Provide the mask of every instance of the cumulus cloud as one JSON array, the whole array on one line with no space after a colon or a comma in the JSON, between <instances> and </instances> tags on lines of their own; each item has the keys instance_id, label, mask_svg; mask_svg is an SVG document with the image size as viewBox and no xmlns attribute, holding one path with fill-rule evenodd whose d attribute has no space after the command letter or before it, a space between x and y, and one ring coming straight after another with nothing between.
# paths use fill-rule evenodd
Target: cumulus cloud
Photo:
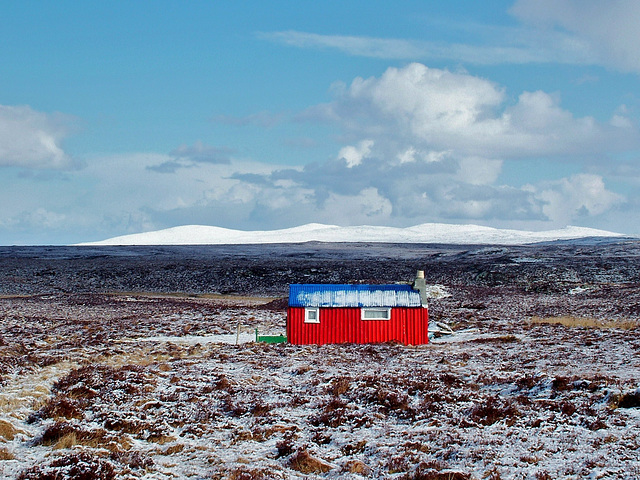
<instances>
[{"instance_id":1,"label":"cumulus cloud","mask_svg":"<svg viewBox=\"0 0 640 480\"><path fill-rule=\"evenodd\" d=\"M511 13L521 20L540 29L539 35L543 36L547 32L559 29L569 32L573 35L572 43L586 55L594 57L599 63L626 71L640 73L640 34L638 28L638 18L640 18L640 3L635 0L518 0L511 9Z\"/></svg>"},{"instance_id":2,"label":"cumulus cloud","mask_svg":"<svg viewBox=\"0 0 640 480\"><path fill-rule=\"evenodd\" d=\"M69 133L71 121L70 117L59 114L49 114L36 111L27 106L6 106L0 105L0 166L14 166L38 169L58 169L70 167L72 163L70 156L66 154L61 145L62 141Z\"/></svg>"},{"instance_id":3,"label":"cumulus cloud","mask_svg":"<svg viewBox=\"0 0 640 480\"><path fill-rule=\"evenodd\" d=\"M512 103L503 88L479 77L411 64L403 68L390 68L379 77L355 79L352 83L336 89L333 101L313 108L307 118L321 118L340 127L344 143L332 158L298 167L280 167L230 158L229 162L194 161L194 157L207 152L217 155L219 150L199 144L174 150L171 155L136 160L147 170L171 170L173 174L151 179L142 175L129 175L133 182L152 182L154 193L141 208L149 222L185 223L189 218L198 218L199 223L221 224L238 228L277 228L314 221L326 223L407 225L433 221L466 222L550 222L556 225L587 216L597 216L619 204L623 199L607 189L602 176L585 174L519 187L499 184L504 163L543 156L564 162L602 154L638 141L638 134L631 122L600 123L591 118L577 118L561 107L559 98L542 92L524 92ZM626 119L624 110L615 114ZM138 191L134 185L124 190ZM188 161L190 168L180 168Z\"/></svg>"},{"instance_id":4,"label":"cumulus cloud","mask_svg":"<svg viewBox=\"0 0 640 480\"><path fill-rule=\"evenodd\" d=\"M617 111L610 122L602 123L590 117L578 118L561 107L559 98L541 91L521 93L515 102L510 102L504 89L493 82L467 74L429 68L416 62L403 68L390 68L379 77L357 78L350 84L335 87L333 102L308 109L306 119L321 119L338 125L349 142L341 148L334 159L310 164L298 170L282 169L259 179L264 189L272 188L276 179L287 179L294 187L306 190L306 206L318 213L335 198L347 198L364 209L365 202L360 193L372 188L389 208L380 210L388 213L387 223L408 223L442 219L457 221L498 219L559 222L584 215L598 215L620 201L620 197L607 190L601 177L577 176L523 189L498 184L505 162L516 162L523 158L545 158L565 162L581 162L586 158L604 158L613 151L640 145L640 135L623 110ZM560 215L559 209L563 202L573 205L584 195L584 205L567 209L566 215Z\"/></svg>"},{"instance_id":5,"label":"cumulus cloud","mask_svg":"<svg viewBox=\"0 0 640 480\"><path fill-rule=\"evenodd\" d=\"M337 157L344 160L349 169L361 164L363 159L370 154L374 142L371 140L363 140L356 146L346 146L341 149Z\"/></svg>"},{"instance_id":6,"label":"cumulus cloud","mask_svg":"<svg viewBox=\"0 0 640 480\"><path fill-rule=\"evenodd\" d=\"M375 138L377 145L382 138L386 143L411 144L416 148L453 152L457 154L495 158L549 155L561 156L583 154L597 154L615 148L625 149L640 143L640 135L631 122L624 122L625 116L617 113L610 123L603 124L590 117L576 118L569 112L561 108L559 98L541 91L522 93L515 104L508 104L504 89L490 81L464 73L455 73L414 63L402 68L389 68L379 77L357 78L349 85L336 90L337 94L333 102L313 108L310 115L339 123L352 137Z\"/></svg>"},{"instance_id":7,"label":"cumulus cloud","mask_svg":"<svg viewBox=\"0 0 640 480\"><path fill-rule=\"evenodd\" d=\"M525 190L531 191L535 199L540 201L542 211L546 217L557 223L565 224L576 218L588 216L600 215L623 201L622 196L608 190L601 176L590 174L579 174L553 182L544 182L536 186L525 186Z\"/></svg>"},{"instance_id":8,"label":"cumulus cloud","mask_svg":"<svg viewBox=\"0 0 640 480\"><path fill-rule=\"evenodd\" d=\"M49 229L54 230L62 228L69 217L65 214L51 211L43 207L39 207L32 210L25 210L4 219L0 219L0 226L7 228L30 229L36 228L39 229Z\"/></svg>"},{"instance_id":9,"label":"cumulus cloud","mask_svg":"<svg viewBox=\"0 0 640 480\"><path fill-rule=\"evenodd\" d=\"M189 223L197 223L247 229L288 227L310 222L407 226L426 222L479 223L555 226L605 215L612 210L624 211L627 199L611 191L595 159L605 159L615 150L639 146L638 130L623 108L615 111L611 121L603 123L589 117L579 118L561 107L560 98L544 92L523 92L514 99L499 84L464 73L430 68L414 63L402 68L390 68L378 77L358 78L333 90L333 100L306 111L306 119L330 121L340 133L335 153L325 160L294 167L237 159L229 149L198 143L178 147L168 154L133 154L87 158L86 168L73 173L74 188L43 190L34 186L27 194L34 216L18 220L55 224L82 222L101 211L100 225L87 221L86 230L100 237ZM557 176L552 181L532 182L524 187L504 185L501 176L504 165L526 158L532 163L543 157L548 164L571 161L579 172L585 157L590 159L590 173ZM26 190L7 181L0 191L0 223L7 225L17 218L9 205ZM26 108L22 114L38 118L48 127L49 117ZM76 205L73 215L59 217L54 212L68 211L68 205ZM43 211L37 209L53 199L57 202Z\"/></svg>"}]
</instances>

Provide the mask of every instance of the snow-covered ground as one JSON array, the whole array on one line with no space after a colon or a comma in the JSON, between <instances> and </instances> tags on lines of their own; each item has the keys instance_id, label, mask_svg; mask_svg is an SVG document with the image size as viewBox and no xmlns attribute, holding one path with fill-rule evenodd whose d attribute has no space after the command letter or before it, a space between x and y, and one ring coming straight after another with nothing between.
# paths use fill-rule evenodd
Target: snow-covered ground
<instances>
[{"instance_id":1,"label":"snow-covered ground","mask_svg":"<svg viewBox=\"0 0 640 480\"><path fill-rule=\"evenodd\" d=\"M597 317L615 311L615 305L604 305L596 287L569 297L552 294L524 294L511 290L440 287L432 302L433 316L452 324L459 333L418 348L392 344L305 346L234 343L238 332L245 341L256 326L264 334L282 333L285 311L266 300L220 301L212 299L98 295L59 295L0 298L1 357L0 474L3 478L108 479L272 479L357 478L409 479L473 479L640 478L640 365L638 328L630 329L629 320L612 316L606 328L576 328L529 320L534 313L575 311L579 301L603 307L591 310Z\"/></svg>"},{"instance_id":2,"label":"snow-covered ground","mask_svg":"<svg viewBox=\"0 0 640 480\"><path fill-rule=\"evenodd\" d=\"M312 224L286 229L267 231L242 231L210 226L195 225L181 226L157 231L121 236L102 241L86 243L81 245L193 245L238 244L296 243L312 241L327 242L424 243L465 244L488 244L517 245L548 241L595 237L617 237L623 235L607 231L581 227L570 226L562 229L538 232L500 229L474 225L457 225L429 223L406 228L371 226L353 226L345 227L330 225Z\"/></svg>"}]
</instances>

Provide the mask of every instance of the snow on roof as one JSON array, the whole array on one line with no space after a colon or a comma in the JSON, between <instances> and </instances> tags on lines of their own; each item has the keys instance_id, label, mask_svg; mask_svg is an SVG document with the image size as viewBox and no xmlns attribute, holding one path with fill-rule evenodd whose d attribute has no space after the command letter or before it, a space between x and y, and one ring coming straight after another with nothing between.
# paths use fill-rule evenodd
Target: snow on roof
<instances>
[{"instance_id":1,"label":"snow on roof","mask_svg":"<svg viewBox=\"0 0 640 480\"><path fill-rule=\"evenodd\" d=\"M374 285L352 284L290 284L289 306L296 307L421 307L419 291L413 290L410 285Z\"/></svg>"}]
</instances>

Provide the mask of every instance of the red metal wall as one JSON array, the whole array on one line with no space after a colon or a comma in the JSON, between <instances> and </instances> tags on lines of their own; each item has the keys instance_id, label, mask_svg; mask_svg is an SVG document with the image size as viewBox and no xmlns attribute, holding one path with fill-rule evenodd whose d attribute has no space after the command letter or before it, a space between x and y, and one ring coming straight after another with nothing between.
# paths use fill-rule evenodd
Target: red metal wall
<instances>
[{"instance_id":1,"label":"red metal wall","mask_svg":"<svg viewBox=\"0 0 640 480\"><path fill-rule=\"evenodd\" d=\"M290 343L297 344L361 343L375 343L389 341L397 341L407 345L416 345L428 343L428 310L422 307L412 308L392 307L390 320L361 320L361 308L320 308L320 324L304 323L305 311L304 307L289 307L287 322L287 338Z\"/></svg>"}]
</instances>

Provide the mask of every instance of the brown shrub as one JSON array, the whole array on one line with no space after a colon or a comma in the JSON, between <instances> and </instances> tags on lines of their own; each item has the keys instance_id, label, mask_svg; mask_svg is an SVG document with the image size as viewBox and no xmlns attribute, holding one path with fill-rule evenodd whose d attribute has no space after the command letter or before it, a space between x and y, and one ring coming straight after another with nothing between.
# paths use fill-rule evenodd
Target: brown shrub
<instances>
[{"instance_id":1,"label":"brown shrub","mask_svg":"<svg viewBox=\"0 0 640 480\"><path fill-rule=\"evenodd\" d=\"M301 375L313 369L312 368L312 367L308 365L303 365L299 367L292 372L295 375Z\"/></svg>"},{"instance_id":2,"label":"brown shrub","mask_svg":"<svg viewBox=\"0 0 640 480\"><path fill-rule=\"evenodd\" d=\"M325 429L322 429L315 431L311 437L311 441L319 445L326 445L331 443L333 439L331 435L332 434L327 433Z\"/></svg>"},{"instance_id":3,"label":"brown shrub","mask_svg":"<svg viewBox=\"0 0 640 480\"><path fill-rule=\"evenodd\" d=\"M230 480L265 480L274 478L271 472L262 469L258 469L245 467L238 467L228 473L224 478Z\"/></svg>"},{"instance_id":4,"label":"brown shrub","mask_svg":"<svg viewBox=\"0 0 640 480\"><path fill-rule=\"evenodd\" d=\"M311 417L309 422L314 426L324 425L333 428L337 427L345 423L348 419L346 408L346 403L338 397L333 397L329 402L325 404L320 413Z\"/></svg>"},{"instance_id":5,"label":"brown shrub","mask_svg":"<svg viewBox=\"0 0 640 480\"><path fill-rule=\"evenodd\" d=\"M499 472L497 468L498 467L493 466L492 468L484 473L482 478L484 479L491 480L502 480L501 474Z\"/></svg>"},{"instance_id":6,"label":"brown shrub","mask_svg":"<svg viewBox=\"0 0 640 480\"><path fill-rule=\"evenodd\" d=\"M371 469L367 465L360 461L356 460L350 460L345 463L342 468L342 472L353 474L357 474L363 476L367 476L371 474Z\"/></svg>"},{"instance_id":7,"label":"brown shrub","mask_svg":"<svg viewBox=\"0 0 640 480\"><path fill-rule=\"evenodd\" d=\"M126 465L130 468L135 469L147 469L153 466L154 464L153 460L145 454L135 451L115 451L110 454L110 458L118 463Z\"/></svg>"},{"instance_id":8,"label":"brown shrub","mask_svg":"<svg viewBox=\"0 0 640 480\"><path fill-rule=\"evenodd\" d=\"M78 400L72 399L64 395L57 395L50 398L42 408L28 419L29 422L33 422L37 419L43 419L50 418L55 420L64 419L79 419L83 418L83 406Z\"/></svg>"},{"instance_id":9,"label":"brown shrub","mask_svg":"<svg viewBox=\"0 0 640 480\"><path fill-rule=\"evenodd\" d=\"M4 447L0 447L0 461L3 460L13 460L15 459L15 455L5 448Z\"/></svg>"},{"instance_id":10,"label":"brown shrub","mask_svg":"<svg viewBox=\"0 0 640 480\"><path fill-rule=\"evenodd\" d=\"M409 405L410 399L408 395L403 392L381 388L368 395L365 395L363 398L370 403L376 404L381 407L380 410L385 414L391 414L399 418L404 418L413 419L416 415L416 411Z\"/></svg>"},{"instance_id":11,"label":"brown shrub","mask_svg":"<svg viewBox=\"0 0 640 480\"><path fill-rule=\"evenodd\" d=\"M62 438L71 434L75 434L79 432L77 427L66 422L56 422L46 428L40 437L36 439L34 443L37 445L41 445L50 446L55 444Z\"/></svg>"},{"instance_id":12,"label":"brown shrub","mask_svg":"<svg viewBox=\"0 0 640 480\"><path fill-rule=\"evenodd\" d=\"M471 410L470 414L470 418L477 423L484 425L490 425L507 418L507 424L511 425L515 422L515 418L521 415L516 407L509 402L501 403L499 399L495 397L489 397L484 403L475 405Z\"/></svg>"},{"instance_id":13,"label":"brown shrub","mask_svg":"<svg viewBox=\"0 0 640 480\"><path fill-rule=\"evenodd\" d=\"M482 344L493 343L510 343L519 342L520 339L513 335L501 335L503 336L478 338L471 340L471 342L476 343Z\"/></svg>"},{"instance_id":14,"label":"brown shrub","mask_svg":"<svg viewBox=\"0 0 640 480\"><path fill-rule=\"evenodd\" d=\"M118 418L107 418L104 423L104 427L109 430L118 431L122 433L126 433L134 435L138 435L145 431L148 427L148 424L139 420L135 419L131 420Z\"/></svg>"},{"instance_id":15,"label":"brown shrub","mask_svg":"<svg viewBox=\"0 0 640 480\"><path fill-rule=\"evenodd\" d=\"M547 471L544 470L536 472L535 477L536 480L554 480L555 477L552 477Z\"/></svg>"},{"instance_id":16,"label":"brown shrub","mask_svg":"<svg viewBox=\"0 0 640 480\"><path fill-rule=\"evenodd\" d=\"M262 403L261 401L257 401L255 405L252 406L250 410L252 415L257 416L263 416L267 414L271 411L273 407L267 404Z\"/></svg>"},{"instance_id":17,"label":"brown shrub","mask_svg":"<svg viewBox=\"0 0 640 480\"><path fill-rule=\"evenodd\" d=\"M90 430L85 430L76 425L66 422L57 422L48 426L41 435L33 442L38 445L52 446L57 449L70 448L79 444L87 446L96 447L103 446L113 441L105 430L100 429Z\"/></svg>"},{"instance_id":18,"label":"brown shrub","mask_svg":"<svg viewBox=\"0 0 640 480\"><path fill-rule=\"evenodd\" d=\"M349 390L351 379L347 377L340 377L333 380L330 385L327 389L327 393L334 396L338 396L344 394Z\"/></svg>"},{"instance_id":19,"label":"brown shrub","mask_svg":"<svg viewBox=\"0 0 640 480\"><path fill-rule=\"evenodd\" d=\"M309 453L306 449L301 449L294 454L289 461L289 466L293 469L302 473L308 474L313 473L324 473L330 471L332 466L322 460L312 456Z\"/></svg>"},{"instance_id":20,"label":"brown shrub","mask_svg":"<svg viewBox=\"0 0 640 480\"><path fill-rule=\"evenodd\" d=\"M23 471L18 475L17 480L60 480L64 479L85 480L112 480L115 476L115 472L111 463L105 460L96 457L86 452L80 452L60 457L55 459L47 464L35 466Z\"/></svg>"},{"instance_id":21,"label":"brown shrub","mask_svg":"<svg viewBox=\"0 0 640 480\"><path fill-rule=\"evenodd\" d=\"M438 470L429 466L429 464L420 464L414 472L407 474L402 477L402 480L469 480L473 477L469 474L453 470Z\"/></svg>"},{"instance_id":22,"label":"brown shrub","mask_svg":"<svg viewBox=\"0 0 640 480\"><path fill-rule=\"evenodd\" d=\"M410 467L410 462L408 458L404 456L394 456L388 459L386 466L390 474L393 474L402 472L406 472Z\"/></svg>"},{"instance_id":23,"label":"brown shrub","mask_svg":"<svg viewBox=\"0 0 640 480\"><path fill-rule=\"evenodd\" d=\"M439 381L443 383L446 387L460 387L464 386L465 382L458 377L454 375L449 373L445 373L438 377Z\"/></svg>"},{"instance_id":24,"label":"brown shrub","mask_svg":"<svg viewBox=\"0 0 640 480\"><path fill-rule=\"evenodd\" d=\"M354 444L347 444L341 448L342 453L347 456L363 452L367 445L367 440L362 440Z\"/></svg>"},{"instance_id":25,"label":"brown shrub","mask_svg":"<svg viewBox=\"0 0 640 480\"><path fill-rule=\"evenodd\" d=\"M299 427L295 425L287 425L269 424L265 429L263 433L265 438L269 438L275 434L279 433L282 434L287 438L292 438L295 436L295 432L299 430Z\"/></svg>"},{"instance_id":26,"label":"brown shrub","mask_svg":"<svg viewBox=\"0 0 640 480\"><path fill-rule=\"evenodd\" d=\"M592 431L595 431L603 429L608 428L608 426L604 420L596 418L595 420L591 421L584 421L583 423L585 427Z\"/></svg>"},{"instance_id":27,"label":"brown shrub","mask_svg":"<svg viewBox=\"0 0 640 480\"><path fill-rule=\"evenodd\" d=\"M222 407L223 411L227 412L232 416L239 417L247 413L247 407L240 403L235 403L230 395L226 395L222 400Z\"/></svg>"},{"instance_id":28,"label":"brown shrub","mask_svg":"<svg viewBox=\"0 0 640 480\"><path fill-rule=\"evenodd\" d=\"M573 415L576 411L577 409L574 404L568 401L564 401L560 402L560 411L565 415L569 416Z\"/></svg>"},{"instance_id":29,"label":"brown shrub","mask_svg":"<svg viewBox=\"0 0 640 480\"><path fill-rule=\"evenodd\" d=\"M540 382L540 378L535 376L529 375L525 375L525 376L518 378L515 383L519 389L530 389L536 386Z\"/></svg>"},{"instance_id":30,"label":"brown shrub","mask_svg":"<svg viewBox=\"0 0 640 480\"><path fill-rule=\"evenodd\" d=\"M553 379L551 386L553 390L558 391L567 391L572 389L574 385L572 385L575 380L574 378L560 376Z\"/></svg>"},{"instance_id":31,"label":"brown shrub","mask_svg":"<svg viewBox=\"0 0 640 480\"><path fill-rule=\"evenodd\" d=\"M640 407L640 390L635 391L626 393L621 395L616 405L620 408L633 408Z\"/></svg>"},{"instance_id":32,"label":"brown shrub","mask_svg":"<svg viewBox=\"0 0 640 480\"><path fill-rule=\"evenodd\" d=\"M76 397L87 399L106 395L110 396L119 391L127 395L133 395L139 393L152 384L154 380L146 377L143 367L136 365L128 365L118 368L102 365L96 365L92 364L72 371L53 385L53 391Z\"/></svg>"},{"instance_id":33,"label":"brown shrub","mask_svg":"<svg viewBox=\"0 0 640 480\"><path fill-rule=\"evenodd\" d=\"M411 451L427 453L431 451L431 449L428 444L419 442L414 442L410 441L405 443L403 446L407 451Z\"/></svg>"},{"instance_id":34,"label":"brown shrub","mask_svg":"<svg viewBox=\"0 0 640 480\"><path fill-rule=\"evenodd\" d=\"M291 455L294 451L293 439L289 437L286 437L282 440L277 442L276 445L277 453L276 458L279 458Z\"/></svg>"}]
</instances>

